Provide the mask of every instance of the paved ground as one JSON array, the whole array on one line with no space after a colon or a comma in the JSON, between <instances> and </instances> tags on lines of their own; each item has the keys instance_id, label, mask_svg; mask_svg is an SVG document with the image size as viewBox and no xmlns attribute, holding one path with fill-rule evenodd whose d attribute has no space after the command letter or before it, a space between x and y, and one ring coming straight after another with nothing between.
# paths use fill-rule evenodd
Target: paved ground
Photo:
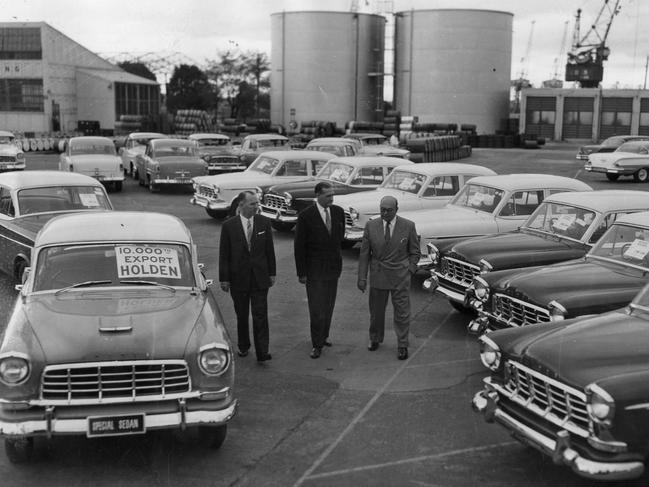
<instances>
[{"instance_id":1,"label":"paved ground","mask_svg":"<svg viewBox=\"0 0 649 487\"><path fill-rule=\"evenodd\" d=\"M511 439L501 428L487 424L471 410L470 401L486 373L479 361L475 339L465 333L467 317L454 311L444 300L424 293L415 280L412 291L411 358L403 362L396 360L396 341L390 330L386 333L386 342L376 353L367 352L367 296L355 289L357 249L346 251L331 336L334 345L317 360L310 359L306 293L295 277L291 234L275 233L279 280L269 294L272 361L260 366L252 356L236 359L239 412L229 425L228 438L219 452L203 450L190 440L163 432L142 437L92 440L81 438L59 438L44 446L48 452L33 465L15 466L6 461L0 444L0 485L7 486L231 486L349 486L366 485L389 486L585 486L595 484L579 478ZM552 143L539 150L507 149L476 149L468 162L487 165L500 173L535 172L575 176L598 188L649 189L626 180L615 183L581 171L582 164L574 160L576 145ZM182 218L192 231L208 276L215 279L220 222L209 218L203 210L188 204L190 194L176 191L151 194L130 180L122 193L110 193L116 208L170 212ZM0 325L4 328L16 293L4 276L0 280ZM229 297L214 288L230 333L235 334L234 314ZM56 167L57 155L28 154L28 169Z\"/></svg>"}]
</instances>

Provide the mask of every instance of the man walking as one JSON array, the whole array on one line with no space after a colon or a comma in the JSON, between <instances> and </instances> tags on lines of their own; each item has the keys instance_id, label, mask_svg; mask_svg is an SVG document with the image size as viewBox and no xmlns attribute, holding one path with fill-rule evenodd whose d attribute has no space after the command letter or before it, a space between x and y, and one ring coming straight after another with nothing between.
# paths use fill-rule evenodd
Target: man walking
<instances>
[{"instance_id":1,"label":"man walking","mask_svg":"<svg viewBox=\"0 0 649 487\"><path fill-rule=\"evenodd\" d=\"M338 279L342 270L341 243L344 237L345 221L344 212L341 207L333 205L334 193L333 186L327 182L320 182L315 187L316 202L311 206L301 211L298 217L294 242L294 254L298 278L301 283L306 284L310 321L312 347L311 358L316 359L321 355L323 346L331 346L329 339L330 326L336 298Z\"/></svg>"},{"instance_id":2,"label":"man walking","mask_svg":"<svg viewBox=\"0 0 649 487\"><path fill-rule=\"evenodd\" d=\"M408 340L410 316L410 287L411 275L415 273L420 256L419 244L414 222L397 216L398 207L397 200L391 196L386 196L381 199L380 206L381 217L369 221L365 226L359 258L357 287L364 293L367 286L367 276L369 267L370 286L369 299L370 321L368 350L375 351L384 340L385 317L388 295L391 295L394 312L394 328L397 338L398 360L408 359Z\"/></svg>"},{"instance_id":3,"label":"man walking","mask_svg":"<svg viewBox=\"0 0 649 487\"><path fill-rule=\"evenodd\" d=\"M269 349L269 331L267 309L267 301L268 289L275 283L276 265L272 232L270 221L265 217L257 214L259 205L258 195L249 191L244 191L237 197L239 214L230 218L223 223L220 237L219 258L219 282L222 290L231 294L237 319L238 354L241 358L247 356L251 345L249 335L249 313L252 313L253 338L257 360L263 362L272 359Z\"/></svg>"}]
</instances>

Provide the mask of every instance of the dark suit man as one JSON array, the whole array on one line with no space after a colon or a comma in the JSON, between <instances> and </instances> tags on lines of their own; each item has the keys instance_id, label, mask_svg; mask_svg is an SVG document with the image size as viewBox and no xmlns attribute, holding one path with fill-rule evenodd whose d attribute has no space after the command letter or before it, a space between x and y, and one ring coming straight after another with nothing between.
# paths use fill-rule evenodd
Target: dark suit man
<instances>
[{"instance_id":1,"label":"dark suit man","mask_svg":"<svg viewBox=\"0 0 649 487\"><path fill-rule=\"evenodd\" d=\"M323 346L332 346L328 338L337 290L337 284L342 268L341 243L344 236L345 222L344 211L339 206L333 205L334 191L332 185L326 182L320 182L315 186L316 202L311 206L301 211L298 217L294 242L294 252L297 274L300 282L306 285L309 310L312 347L310 357L316 359L321 355Z\"/></svg>"},{"instance_id":2,"label":"dark suit man","mask_svg":"<svg viewBox=\"0 0 649 487\"><path fill-rule=\"evenodd\" d=\"M370 220L365 226L359 258L357 287L364 292L367 286L368 267L370 280L369 307L370 311L369 350L374 352L384 340L385 317L388 295L391 295L394 312L394 327L398 344L398 360L408 359L408 341L410 314L410 298L409 294L411 277L416 271L420 255L420 250L415 225L412 221L396 216L398 208L397 200L391 196L385 196L380 203L381 218Z\"/></svg>"},{"instance_id":3,"label":"dark suit man","mask_svg":"<svg viewBox=\"0 0 649 487\"><path fill-rule=\"evenodd\" d=\"M253 336L257 361L263 362L272 358L268 352L269 344L269 331L267 311L267 299L268 289L275 283L276 265L272 232L270 221L265 217L257 214L259 201L255 193L247 191L239 195L238 214L225 221L222 226L219 251L219 279L222 290L231 294L237 318L238 350L239 356L246 357L250 346L248 313L252 313Z\"/></svg>"}]
</instances>

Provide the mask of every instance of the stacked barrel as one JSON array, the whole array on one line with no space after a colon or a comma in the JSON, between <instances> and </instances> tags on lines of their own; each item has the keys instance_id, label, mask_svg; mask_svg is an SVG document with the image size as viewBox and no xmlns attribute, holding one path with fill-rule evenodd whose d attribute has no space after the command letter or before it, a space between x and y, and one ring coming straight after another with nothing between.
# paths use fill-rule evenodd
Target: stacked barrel
<instances>
[{"instance_id":1,"label":"stacked barrel","mask_svg":"<svg viewBox=\"0 0 649 487\"><path fill-rule=\"evenodd\" d=\"M214 132L214 127L211 119L205 110L189 109L182 109L177 111L176 115L174 118L174 133L177 135L182 135L184 136L199 132Z\"/></svg>"}]
</instances>

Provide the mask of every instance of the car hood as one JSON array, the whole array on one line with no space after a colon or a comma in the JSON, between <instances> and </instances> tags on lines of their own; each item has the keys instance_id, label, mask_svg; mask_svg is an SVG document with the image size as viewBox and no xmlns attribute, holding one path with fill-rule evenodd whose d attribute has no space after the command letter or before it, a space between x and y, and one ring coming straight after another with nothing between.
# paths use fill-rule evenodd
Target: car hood
<instances>
[{"instance_id":1,"label":"car hood","mask_svg":"<svg viewBox=\"0 0 649 487\"><path fill-rule=\"evenodd\" d=\"M326 182L334 187L334 203L338 205L338 195L346 194L340 192L347 191L351 186L338 182L325 179L318 179L313 177L309 179L298 181L273 185L269 190L270 193L281 195L287 192L291 194L295 198L315 198L314 189L315 185L320 182Z\"/></svg>"},{"instance_id":2,"label":"car hood","mask_svg":"<svg viewBox=\"0 0 649 487\"><path fill-rule=\"evenodd\" d=\"M359 155L364 156L392 156L403 157L411 153L407 150L389 146L365 146L360 150Z\"/></svg>"},{"instance_id":3,"label":"car hood","mask_svg":"<svg viewBox=\"0 0 649 487\"><path fill-rule=\"evenodd\" d=\"M362 214L380 214L379 206L381 198L385 196L394 196L397 200L399 204L399 215L409 207L419 201L418 197L411 193L392 189L379 188L369 191L345 195L339 197L335 197L335 203L347 210L351 207L355 209Z\"/></svg>"},{"instance_id":4,"label":"car hood","mask_svg":"<svg viewBox=\"0 0 649 487\"><path fill-rule=\"evenodd\" d=\"M15 155L19 152L20 152L16 146L12 144L0 144L0 155Z\"/></svg>"},{"instance_id":5,"label":"car hood","mask_svg":"<svg viewBox=\"0 0 649 487\"><path fill-rule=\"evenodd\" d=\"M613 167L614 163L624 161L624 160L649 159L647 155L624 152L616 152L601 153L597 153L589 155L589 163L598 167Z\"/></svg>"},{"instance_id":6,"label":"car hood","mask_svg":"<svg viewBox=\"0 0 649 487\"><path fill-rule=\"evenodd\" d=\"M273 180L270 175L256 171L244 171L242 172L232 173L209 176L194 177L194 182L204 185L209 185L218 187L224 189L250 188L252 186L257 186L263 184L267 184Z\"/></svg>"},{"instance_id":7,"label":"car hood","mask_svg":"<svg viewBox=\"0 0 649 487\"><path fill-rule=\"evenodd\" d=\"M498 228L492 215L493 214L456 206L448 205L442 208L399 213L399 216L412 220L415 224L418 233L421 237L423 245L425 239L430 240L436 238L483 235L497 232Z\"/></svg>"},{"instance_id":8,"label":"car hood","mask_svg":"<svg viewBox=\"0 0 649 487\"><path fill-rule=\"evenodd\" d=\"M86 291L73 290L56 296L52 294L29 297L24 309L26 317L43 349L48 363L57 363L123 359L157 359L182 356L189 337L205 303L205 297L178 290L173 296L166 290L139 290L117 291L113 289L109 292L100 290ZM128 327L130 332L109 331L118 327Z\"/></svg>"}]
</instances>

